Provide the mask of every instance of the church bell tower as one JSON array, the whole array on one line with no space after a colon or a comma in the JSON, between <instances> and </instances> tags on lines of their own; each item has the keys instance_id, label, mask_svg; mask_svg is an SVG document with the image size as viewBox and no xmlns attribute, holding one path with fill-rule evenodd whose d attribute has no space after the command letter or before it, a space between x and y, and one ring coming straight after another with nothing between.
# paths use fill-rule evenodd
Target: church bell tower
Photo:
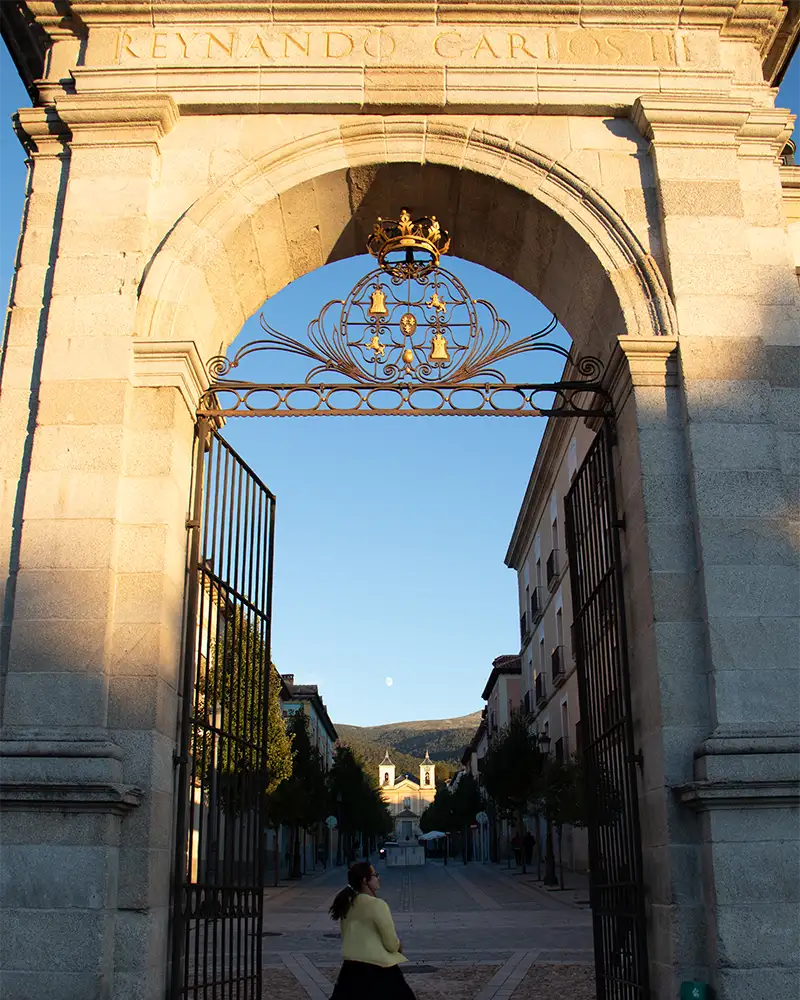
<instances>
[{"instance_id":1,"label":"church bell tower","mask_svg":"<svg viewBox=\"0 0 800 1000\"><path fill-rule=\"evenodd\" d=\"M428 788L435 789L435 765L430 759L428 751L426 750L425 758L420 767L420 787L424 789Z\"/></svg>"},{"instance_id":2,"label":"church bell tower","mask_svg":"<svg viewBox=\"0 0 800 1000\"><path fill-rule=\"evenodd\" d=\"M387 750L384 758L379 767L379 787L393 787L395 783L395 766L391 761Z\"/></svg>"}]
</instances>

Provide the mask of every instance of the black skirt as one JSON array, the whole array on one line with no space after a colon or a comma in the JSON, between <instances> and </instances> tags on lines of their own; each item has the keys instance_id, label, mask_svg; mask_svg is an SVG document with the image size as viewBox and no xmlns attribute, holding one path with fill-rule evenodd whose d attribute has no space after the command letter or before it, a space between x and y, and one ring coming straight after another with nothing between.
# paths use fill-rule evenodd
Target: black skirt
<instances>
[{"instance_id":1,"label":"black skirt","mask_svg":"<svg viewBox=\"0 0 800 1000\"><path fill-rule=\"evenodd\" d=\"M383 967L367 963L345 960L340 971L330 1000L415 1000L414 993L406 982L399 966Z\"/></svg>"}]
</instances>

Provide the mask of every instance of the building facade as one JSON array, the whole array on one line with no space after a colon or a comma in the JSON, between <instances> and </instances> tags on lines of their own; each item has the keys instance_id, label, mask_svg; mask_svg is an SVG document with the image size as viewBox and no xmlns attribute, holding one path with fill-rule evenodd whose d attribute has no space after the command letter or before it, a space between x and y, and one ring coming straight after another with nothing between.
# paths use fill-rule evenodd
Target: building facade
<instances>
[{"instance_id":1,"label":"building facade","mask_svg":"<svg viewBox=\"0 0 800 1000\"><path fill-rule=\"evenodd\" d=\"M486 703L486 729L489 742L509 721L513 713L520 710L522 697L521 659L517 654L497 656L493 661L491 671L481 696Z\"/></svg>"},{"instance_id":2,"label":"building facade","mask_svg":"<svg viewBox=\"0 0 800 1000\"><path fill-rule=\"evenodd\" d=\"M549 752L559 759L567 759L582 747L578 684L572 640L573 613L565 530L564 499L594 437L594 432L580 419L551 420L547 425L514 528L505 563L517 572L521 648L523 705L536 732L550 739ZM562 850L565 863L577 870L588 869L587 837L583 830L564 827Z\"/></svg>"},{"instance_id":3,"label":"building facade","mask_svg":"<svg viewBox=\"0 0 800 1000\"><path fill-rule=\"evenodd\" d=\"M326 707L319 693L318 686L313 684L295 684L294 674L282 674L282 712L286 718L292 712L303 711L308 719L309 734L312 745L316 747L320 754L325 772L332 766L334 748L338 738L337 732L330 718Z\"/></svg>"},{"instance_id":4,"label":"building facade","mask_svg":"<svg viewBox=\"0 0 800 1000\"><path fill-rule=\"evenodd\" d=\"M422 832L419 825L420 817L434 799L436 790L435 763L431 761L427 751L424 760L419 767L419 779L407 772L397 776L395 766L387 752L378 769L378 779L381 796L387 804L394 823L394 838L398 844L416 844L418 835Z\"/></svg>"}]
</instances>

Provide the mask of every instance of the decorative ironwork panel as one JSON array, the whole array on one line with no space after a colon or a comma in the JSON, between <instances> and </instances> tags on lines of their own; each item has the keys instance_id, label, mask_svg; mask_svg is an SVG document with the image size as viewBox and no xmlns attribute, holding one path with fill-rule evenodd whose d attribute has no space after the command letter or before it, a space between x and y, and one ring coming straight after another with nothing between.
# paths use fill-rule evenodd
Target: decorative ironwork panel
<instances>
[{"instance_id":1,"label":"decorative ironwork panel","mask_svg":"<svg viewBox=\"0 0 800 1000\"><path fill-rule=\"evenodd\" d=\"M574 617L573 640L578 675L583 759L588 772L590 882L598 1000L645 1000L649 996L637 782L637 757L634 751L627 645L613 468L610 422L606 421L597 435L565 499L566 529Z\"/></svg>"},{"instance_id":2,"label":"decorative ironwork panel","mask_svg":"<svg viewBox=\"0 0 800 1000\"><path fill-rule=\"evenodd\" d=\"M433 216L412 220L404 209L398 220L377 220L367 247L380 265L360 279L344 298L329 301L309 324L302 340L273 329L260 317L265 336L242 345L232 358L219 354L206 364L210 385L200 402L200 413L218 416L394 415L500 415L504 416L599 415L610 411L610 398L602 383L603 366L596 357L573 357L565 346L547 338L558 328L555 316L542 328L513 339L510 327L489 301L473 299L459 277L439 265L440 254L448 251L450 239ZM243 381L230 377L246 358L266 352L307 359L311 363L301 382L290 383ZM564 381L509 383L500 366L509 358L539 352L554 355L566 366Z\"/></svg>"},{"instance_id":3,"label":"decorative ironwork panel","mask_svg":"<svg viewBox=\"0 0 800 1000\"><path fill-rule=\"evenodd\" d=\"M186 599L180 751L177 761L177 814L173 893L171 1000L261 1000L264 816L268 688L270 679L271 613L275 497L213 428L212 420L201 416L196 431Z\"/></svg>"}]
</instances>

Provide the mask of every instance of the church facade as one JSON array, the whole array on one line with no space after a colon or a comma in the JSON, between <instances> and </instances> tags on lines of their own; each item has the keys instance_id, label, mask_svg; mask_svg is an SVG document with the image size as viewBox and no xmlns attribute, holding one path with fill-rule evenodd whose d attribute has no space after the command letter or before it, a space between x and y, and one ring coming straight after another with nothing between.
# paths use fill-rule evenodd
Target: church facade
<instances>
[{"instance_id":1,"label":"church facade","mask_svg":"<svg viewBox=\"0 0 800 1000\"><path fill-rule=\"evenodd\" d=\"M382 797L387 804L395 823L394 838L399 844L415 843L421 832L419 825L421 815L433 800L435 793L435 765L430 759L427 751L419 770L419 779L406 772L396 777L396 768L387 752L379 767L379 784Z\"/></svg>"}]
</instances>

